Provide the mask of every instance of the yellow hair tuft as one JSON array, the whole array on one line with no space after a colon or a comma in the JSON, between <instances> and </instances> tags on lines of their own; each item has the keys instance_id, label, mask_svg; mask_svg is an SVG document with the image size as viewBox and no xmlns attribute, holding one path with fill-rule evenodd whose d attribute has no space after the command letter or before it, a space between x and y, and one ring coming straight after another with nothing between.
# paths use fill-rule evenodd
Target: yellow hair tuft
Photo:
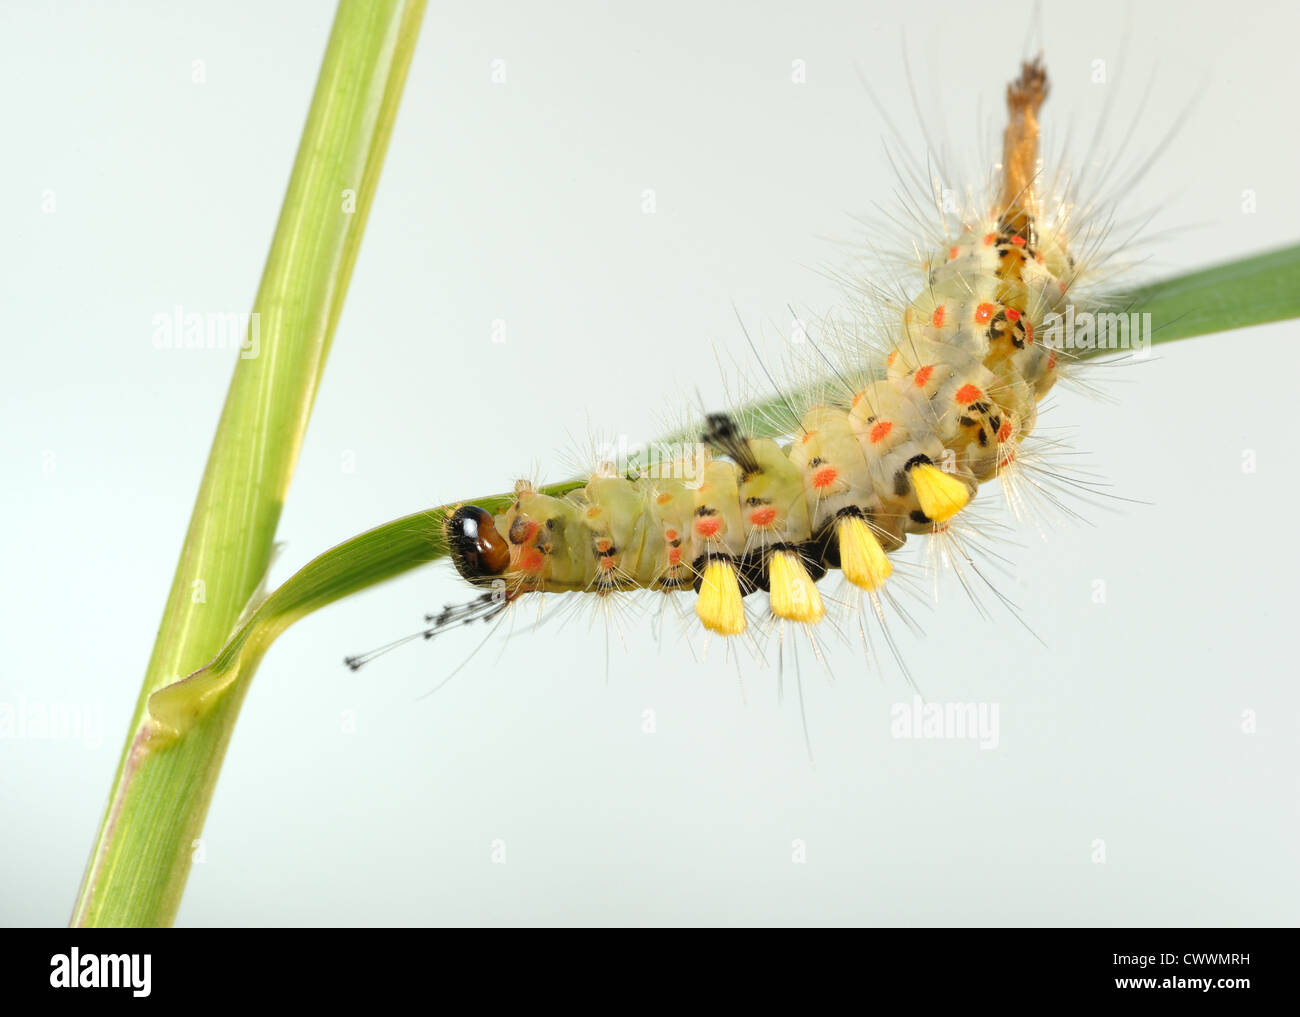
<instances>
[{"instance_id":1,"label":"yellow hair tuft","mask_svg":"<svg viewBox=\"0 0 1300 1017\"><path fill-rule=\"evenodd\" d=\"M728 561L713 559L705 564L698 596L696 602L696 613L704 627L713 632L726 636L738 635L746 629L746 622L739 582L734 566Z\"/></svg>"},{"instance_id":2,"label":"yellow hair tuft","mask_svg":"<svg viewBox=\"0 0 1300 1017\"><path fill-rule=\"evenodd\" d=\"M786 551L777 551L771 555L769 562L769 588L771 609L777 617L807 623L816 623L824 616L825 610L819 593L814 582L797 554Z\"/></svg>"},{"instance_id":3,"label":"yellow hair tuft","mask_svg":"<svg viewBox=\"0 0 1300 1017\"><path fill-rule=\"evenodd\" d=\"M893 565L866 521L858 516L844 516L837 522L837 530L841 570L848 581L865 590L876 590L892 575Z\"/></svg>"},{"instance_id":4,"label":"yellow hair tuft","mask_svg":"<svg viewBox=\"0 0 1300 1017\"><path fill-rule=\"evenodd\" d=\"M932 464L923 463L913 468L909 475L922 512L935 523L943 523L950 519L965 507L970 499L970 490L960 479L944 472Z\"/></svg>"}]
</instances>

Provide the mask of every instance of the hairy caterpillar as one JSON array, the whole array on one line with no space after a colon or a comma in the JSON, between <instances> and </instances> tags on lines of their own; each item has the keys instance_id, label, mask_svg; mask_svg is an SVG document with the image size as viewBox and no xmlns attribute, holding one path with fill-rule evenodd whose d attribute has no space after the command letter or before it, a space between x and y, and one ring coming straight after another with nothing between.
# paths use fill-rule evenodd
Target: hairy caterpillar
<instances>
[{"instance_id":1,"label":"hairy caterpillar","mask_svg":"<svg viewBox=\"0 0 1300 1017\"><path fill-rule=\"evenodd\" d=\"M691 466L689 478L623 475L613 468L600 469L581 488L557 497L520 481L513 504L496 518L479 506L461 506L445 522L445 535L454 565L465 580L504 591L433 619L434 626L487 614L530 592L582 592L605 596L624 590L696 591L695 613L705 629L728 638L746 631L745 597L764 590L775 618L814 626L827 614L817 583L831 569L868 594L879 592L893 572L889 556L911 535L943 532L966 507L981 484L1013 469L1018 449L1035 427L1038 404L1060 376L1060 356L1037 335L1046 316L1061 312L1079 271L1063 237L1067 210L1047 207L1037 193L1039 110L1049 90L1042 62L1031 61L1008 88L1002 164L995 194L925 264L925 285L904 310L882 363L863 363L861 378L843 402L823 402L804 408L788 444L747 436L731 414L709 414L701 440L709 451Z\"/></svg>"}]
</instances>

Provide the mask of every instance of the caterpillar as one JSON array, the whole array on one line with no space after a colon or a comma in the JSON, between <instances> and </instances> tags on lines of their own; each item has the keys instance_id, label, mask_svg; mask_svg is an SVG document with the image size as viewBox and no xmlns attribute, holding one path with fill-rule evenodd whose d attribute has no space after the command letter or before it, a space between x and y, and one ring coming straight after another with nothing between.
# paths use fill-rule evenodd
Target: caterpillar
<instances>
[{"instance_id":1,"label":"caterpillar","mask_svg":"<svg viewBox=\"0 0 1300 1017\"><path fill-rule=\"evenodd\" d=\"M705 630L730 639L747 631L746 597L765 591L774 618L813 627L827 615L818 583L834 569L856 588L874 595L892 578L891 556L912 535L942 534L967 507L983 484L1014 468L1018 449L1035 428L1038 404L1059 379L1060 354L1039 339L1046 316L1062 312L1079 271L1065 240L1065 210L1048 208L1038 193L1039 113L1050 88L1041 58L1025 62L1007 90L1000 176L993 197L924 261L925 284L895 322L884 362L862 364L864 381L847 399L817 402L802 411L788 443L747 435L734 414L706 414L701 453L665 476L627 475L607 464L572 492L556 496L522 480L507 511L496 516L475 505L461 505L444 520L444 535L451 560L464 581L501 592L480 597L480 606L429 618L435 626L488 614L529 593L568 592L602 596L643 588L669 596L693 590L695 613Z\"/></svg>"}]
</instances>

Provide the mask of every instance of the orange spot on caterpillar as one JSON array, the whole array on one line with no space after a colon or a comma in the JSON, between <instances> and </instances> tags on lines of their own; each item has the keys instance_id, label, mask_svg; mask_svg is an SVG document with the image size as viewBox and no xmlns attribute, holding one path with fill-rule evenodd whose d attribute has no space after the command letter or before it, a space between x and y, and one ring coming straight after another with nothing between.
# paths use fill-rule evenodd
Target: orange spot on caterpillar
<instances>
[{"instance_id":1,"label":"orange spot on caterpillar","mask_svg":"<svg viewBox=\"0 0 1300 1017\"><path fill-rule=\"evenodd\" d=\"M1064 294L1066 292L1067 286L1066 282L1063 280L1058 281L1058 288L1060 293Z\"/></svg>"},{"instance_id":2,"label":"orange spot on caterpillar","mask_svg":"<svg viewBox=\"0 0 1300 1017\"><path fill-rule=\"evenodd\" d=\"M696 520L694 525L695 531L700 535L704 537L712 537L717 534L721 526L721 520L716 517L706 517Z\"/></svg>"},{"instance_id":3,"label":"orange spot on caterpillar","mask_svg":"<svg viewBox=\"0 0 1300 1017\"><path fill-rule=\"evenodd\" d=\"M771 507L763 507L754 510L750 515L750 521L754 526L763 527L769 526L774 520L777 514L775 509Z\"/></svg>"},{"instance_id":4,"label":"orange spot on caterpillar","mask_svg":"<svg viewBox=\"0 0 1300 1017\"><path fill-rule=\"evenodd\" d=\"M602 510L599 506L591 506L586 511L586 518L593 519L600 515Z\"/></svg>"},{"instance_id":5,"label":"orange spot on caterpillar","mask_svg":"<svg viewBox=\"0 0 1300 1017\"><path fill-rule=\"evenodd\" d=\"M607 538L602 538L596 542L596 548L598 552L605 553L609 551L612 545L612 541Z\"/></svg>"},{"instance_id":6,"label":"orange spot on caterpillar","mask_svg":"<svg viewBox=\"0 0 1300 1017\"><path fill-rule=\"evenodd\" d=\"M600 566L603 571L612 571L615 567L614 558L605 556L600 558Z\"/></svg>"},{"instance_id":7,"label":"orange spot on caterpillar","mask_svg":"<svg viewBox=\"0 0 1300 1017\"><path fill-rule=\"evenodd\" d=\"M808 443L818 432L814 430L805 433L801 439L801 443L804 444Z\"/></svg>"},{"instance_id":8,"label":"orange spot on caterpillar","mask_svg":"<svg viewBox=\"0 0 1300 1017\"><path fill-rule=\"evenodd\" d=\"M892 366L896 358L897 354L897 349L891 351L887 357L886 362L887 366Z\"/></svg>"},{"instance_id":9,"label":"orange spot on caterpillar","mask_svg":"<svg viewBox=\"0 0 1300 1017\"><path fill-rule=\"evenodd\" d=\"M525 547L520 551L518 566L520 570L530 573L540 573L544 566L544 555L534 547Z\"/></svg>"},{"instance_id":10,"label":"orange spot on caterpillar","mask_svg":"<svg viewBox=\"0 0 1300 1017\"><path fill-rule=\"evenodd\" d=\"M660 493L657 498L657 504L664 505L670 503L672 500L672 495L668 493Z\"/></svg>"},{"instance_id":11,"label":"orange spot on caterpillar","mask_svg":"<svg viewBox=\"0 0 1300 1017\"><path fill-rule=\"evenodd\" d=\"M682 550L679 546L675 548L669 548L667 554L667 559L670 565L677 565L681 563Z\"/></svg>"},{"instance_id":12,"label":"orange spot on caterpillar","mask_svg":"<svg viewBox=\"0 0 1300 1017\"><path fill-rule=\"evenodd\" d=\"M1009 420L1004 419L998 431L997 438L998 442L1006 442L1010 436L1012 428Z\"/></svg>"},{"instance_id":13,"label":"orange spot on caterpillar","mask_svg":"<svg viewBox=\"0 0 1300 1017\"><path fill-rule=\"evenodd\" d=\"M1018 246L1025 246L1026 242L1024 238L1018 235L1016 235L1011 238L1011 244Z\"/></svg>"},{"instance_id":14,"label":"orange spot on caterpillar","mask_svg":"<svg viewBox=\"0 0 1300 1017\"><path fill-rule=\"evenodd\" d=\"M958 403L967 404L977 401L982 398L983 393L978 387L972 384L965 384L955 393L955 399Z\"/></svg>"},{"instance_id":15,"label":"orange spot on caterpillar","mask_svg":"<svg viewBox=\"0 0 1300 1017\"><path fill-rule=\"evenodd\" d=\"M932 315L932 324L936 327L943 327L946 311L945 306L941 305L935 309Z\"/></svg>"},{"instance_id":16,"label":"orange spot on caterpillar","mask_svg":"<svg viewBox=\"0 0 1300 1017\"><path fill-rule=\"evenodd\" d=\"M665 532L666 539L670 541L678 539L678 532L674 529L667 529Z\"/></svg>"},{"instance_id":17,"label":"orange spot on caterpillar","mask_svg":"<svg viewBox=\"0 0 1300 1017\"><path fill-rule=\"evenodd\" d=\"M880 421L873 426L870 432L869 438L872 443L879 443L891 432L893 425L891 421Z\"/></svg>"},{"instance_id":18,"label":"orange spot on caterpillar","mask_svg":"<svg viewBox=\"0 0 1300 1017\"><path fill-rule=\"evenodd\" d=\"M959 253L959 249L957 246L953 246L950 250L948 256L949 260L953 260L957 258Z\"/></svg>"},{"instance_id":19,"label":"orange spot on caterpillar","mask_svg":"<svg viewBox=\"0 0 1300 1017\"><path fill-rule=\"evenodd\" d=\"M825 488L831 485L835 480L839 472L834 467L827 467L819 470L813 475L813 487L820 489Z\"/></svg>"},{"instance_id":20,"label":"orange spot on caterpillar","mask_svg":"<svg viewBox=\"0 0 1300 1017\"><path fill-rule=\"evenodd\" d=\"M1026 333L1027 341L1031 343L1034 342L1034 327L1031 322L1026 322L1024 327Z\"/></svg>"},{"instance_id":21,"label":"orange spot on caterpillar","mask_svg":"<svg viewBox=\"0 0 1300 1017\"><path fill-rule=\"evenodd\" d=\"M923 387L929 380L933 373L933 365L928 365L918 368L915 374L914 381L917 387Z\"/></svg>"},{"instance_id":22,"label":"orange spot on caterpillar","mask_svg":"<svg viewBox=\"0 0 1300 1017\"><path fill-rule=\"evenodd\" d=\"M1010 465L1015 458L1017 452L1012 448L1001 460L998 467L1005 467Z\"/></svg>"},{"instance_id":23,"label":"orange spot on caterpillar","mask_svg":"<svg viewBox=\"0 0 1300 1017\"><path fill-rule=\"evenodd\" d=\"M851 401L851 406L856 407L863 397L863 394L859 392L854 394Z\"/></svg>"},{"instance_id":24,"label":"orange spot on caterpillar","mask_svg":"<svg viewBox=\"0 0 1300 1017\"><path fill-rule=\"evenodd\" d=\"M1005 308L1005 314L1008 320L1014 323L1020 319L1021 315L1020 311L1011 307Z\"/></svg>"},{"instance_id":25,"label":"orange spot on caterpillar","mask_svg":"<svg viewBox=\"0 0 1300 1017\"><path fill-rule=\"evenodd\" d=\"M1041 252L1040 252L1035 255L1035 261L1040 264L1044 263L1044 258Z\"/></svg>"},{"instance_id":26,"label":"orange spot on caterpillar","mask_svg":"<svg viewBox=\"0 0 1300 1017\"><path fill-rule=\"evenodd\" d=\"M1056 368L1058 361L1057 353L1053 350L1049 356L1048 366L1048 370L1052 370Z\"/></svg>"},{"instance_id":27,"label":"orange spot on caterpillar","mask_svg":"<svg viewBox=\"0 0 1300 1017\"><path fill-rule=\"evenodd\" d=\"M995 242L996 236L993 232L985 235L984 240L984 244L990 246Z\"/></svg>"},{"instance_id":28,"label":"orange spot on caterpillar","mask_svg":"<svg viewBox=\"0 0 1300 1017\"><path fill-rule=\"evenodd\" d=\"M986 323L991 319L994 309L993 304L989 303L981 303L977 308L975 312L974 318L977 323Z\"/></svg>"}]
</instances>

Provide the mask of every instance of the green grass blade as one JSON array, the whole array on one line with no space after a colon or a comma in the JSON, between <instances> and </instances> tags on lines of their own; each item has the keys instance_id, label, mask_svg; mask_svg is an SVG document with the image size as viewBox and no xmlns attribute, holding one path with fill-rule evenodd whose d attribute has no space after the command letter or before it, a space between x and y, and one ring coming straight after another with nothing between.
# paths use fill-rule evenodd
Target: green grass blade
<instances>
[{"instance_id":1,"label":"green grass blade","mask_svg":"<svg viewBox=\"0 0 1300 1017\"><path fill-rule=\"evenodd\" d=\"M74 925L162 925L173 921L190 866L194 840L198 837L243 695L242 689L222 698L182 739L159 738L146 708L150 695L211 659L226 642L269 565L277 525L358 250L423 13L424 0L340 1L254 307L261 324L258 356L237 362L127 741L72 919Z\"/></svg>"},{"instance_id":2,"label":"green grass blade","mask_svg":"<svg viewBox=\"0 0 1300 1017\"><path fill-rule=\"evenodd\" d=\"M1300 316L1300 244L1208 268L1140 288L1125 295L1122 306L1114 309L1150 313L1153 329L1152 341L1158 343L1188 338Z\"/></svg>"}]
</instances>

